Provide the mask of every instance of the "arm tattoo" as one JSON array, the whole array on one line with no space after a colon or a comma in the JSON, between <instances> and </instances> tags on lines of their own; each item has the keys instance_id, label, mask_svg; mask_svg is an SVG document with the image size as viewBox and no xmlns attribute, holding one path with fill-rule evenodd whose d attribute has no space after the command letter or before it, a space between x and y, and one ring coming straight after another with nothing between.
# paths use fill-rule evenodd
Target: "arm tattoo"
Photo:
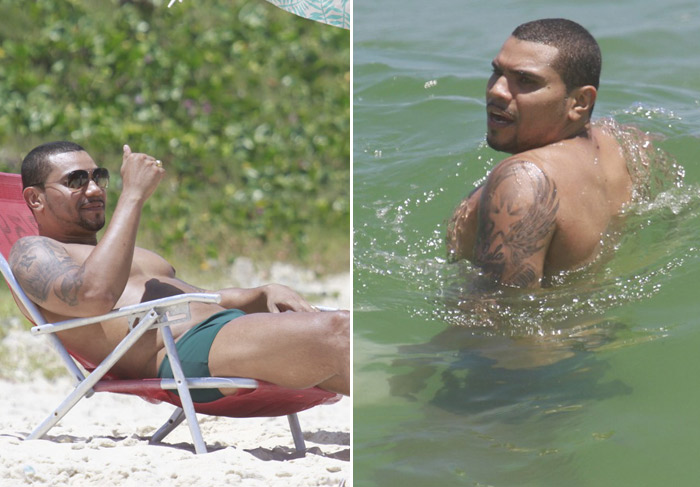
<instances>
[{"instance_id":1,"label":"arm tattoo","mask_svg":"<svg viewBox=\"0 0 700 487\"><path fill-rule=\"evenodd\" d=\"M10 258L10 264L19 282L24 290L33 300L39 304L45 303L48 299L51 292L62 301L71 306L76 306L78 302L78 294L83 283L84 269L75 263L62 246L51 240L39 237L20 239L13 247Z\"/></svg>"},{"instance_id":2,"label":"arm tattoo","mask_svg":"<svg viewBox=\"0 0 700 487\"><path fill-rule=\"evenodd\" d=\"M536 283L541 270L536 269L528 259L544 248L546 237L555 229L555 220L559 205L555 183L537 167L525 161L508 161L493 173L483 193L480 204L475 263L480 266L486 275L500 282L507 276L507 284L523 288ZM508 221L507 227L502 224L503 218ZM496 217L501 221L501 225L497 226ZM521 193L529 191L530 195ZM512 190L514 184L517 190Z\"/></svg>"}]
</instances>

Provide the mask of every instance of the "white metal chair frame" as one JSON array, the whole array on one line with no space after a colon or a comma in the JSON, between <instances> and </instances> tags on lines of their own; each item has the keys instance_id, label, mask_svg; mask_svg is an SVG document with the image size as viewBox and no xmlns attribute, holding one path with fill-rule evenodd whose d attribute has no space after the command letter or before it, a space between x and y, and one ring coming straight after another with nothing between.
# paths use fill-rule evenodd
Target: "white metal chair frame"
<instances>
[{"instance_id":1,"label":"white metal chair frame","mask_svg":"<svg viewBox=\"0 0 700 487\"><path fill-rule=\"evenodd\" d=\"M27 311L35 325L30 331L35 335L47 335L71 375L77 382L75 388L45 420L31 432L26 439L38 439L43 437L84 397L89 397L93 392L110 390L109 386L118 383L132 383L136 381L102 380L104 376L146 331L160 327L174 379L160 379L161 389L177 390L182 407L177 407L171 417L152 436L149 443L153 444L161 441L186 418L196 453L201 454L207 452L189 389L232 388L256 389L259 382L253 379L216 377L202 378L186 378L183 372L170 326L189 319L189 302L220 303L220 294L194 293L172 296L121 308L100 316L67 320L56 323L47 323L42 314L21 288L4 256L0 255L0 270L15 296ZM129 317L130 332L100 364L86 377L55 334L57 332L93 324L118 317ZM303 453L306 449L297 413L287 415L297 453Z\"/></svg>"}]
</instances>

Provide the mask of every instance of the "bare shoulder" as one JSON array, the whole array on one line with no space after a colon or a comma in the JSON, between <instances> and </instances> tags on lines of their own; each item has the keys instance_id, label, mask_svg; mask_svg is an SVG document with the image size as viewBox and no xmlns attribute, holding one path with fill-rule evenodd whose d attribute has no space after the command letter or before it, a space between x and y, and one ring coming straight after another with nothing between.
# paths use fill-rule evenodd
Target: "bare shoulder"
<instances>
[{"instance_id":1,"label":"bare shoulder","mask_svg":"<svg viewBox=\"0 0 700 487\"><path fill-rule=\"evenodd\" d=\"M34 265L40 265L49 261L54 264L56 259L64 260L70 257L65 247L57 241L47 237L37 236L25 236L16 241L11 250L9 262L14 272L30 268Z\"/></svg>"},{"instance_id":2,"label":"bare shoulder","mask_svg":"<svg viewBox=\"0 0 700 487\"><path fill-rule=\"evenodd\" d=\"M633 135L641 141L647 141L651 142L653 138L651 134L640 129L634 125L617 123L614 119L608 118L601 118L592 123L592 129L596 135L602 135L617 139L625 135Z\"/></svg>"},{"instance_id":3,"label":"bare shoulder","mask_svg":"<svg viewBox=\"0 0 700 487\"><path fill-rule=\"evenodd\" d=\"M473 257L473 250L476 234L478 209L480 196L483 188L483 185L472 190L461 202L454 211L447 225L446 242L447 252L449 260L470 259Z\"/></svg>"},{"instance_id":4,"label":"bare shoulder","mask_svg":"<svg viewBox=\"0 0 700 487\"><path fill-rule=\"evenodd\" d=\"M38 236L22 237L13 245L10 255L9 263L16 278L27 294L36 302L40 304L50 298L51 291L57 282L64 281L66 276L80 268L63 245L57 241L50 238Z\"/></svg>"},{"instance_id":5,"label":"bare shoulder","mask_svg":"<svg viewBox=\"0 0 700 487\"><path fill-rule=\"evenodd\" d=\"M494 168L489 175L485 184L485 191L481 194L482 198L487 197L495 191L506 191L514 197L527 198L532 195L532 190L551 189L556 193L556 185L544 159L531 153L521 155L518 155L505 159Z\"/></svg>"},{"instance_id":6,"label":"bare shoulder","mask_svg":"<svg viewBox=\"0 0 700 487\"><path fill-rule=\"evenodd\" d=\"M475 264L481 267L484 274L503 284L521 287L537 286L542 278L544 262L556 225L559 202L556 185L540 166L528 160L512 157L501 162L490 174L481 195L478 228L475 249Z\"/></svg>"},{"instance_id":7,"label":"bare shoulder","mask_svg":"<svg viewBox=\"0 0 700 487\"><path fill-rule=\"evenodd\" d=\"M540 158L534 157L527 161L520 156L514 156L500 162L489 174L485 183L474 190L465 198L455 210L447 226L446 244L449 258L453 260L464 259L472 260L476 257L475 253L477 240L480 234L483 243L484 235L495 229L496 223L507 224L506 220L512 224L519 217L523 218L523 225L531 225L534 219L539 219L543 216L537 211L536 207L549 207L549 211L557 205L556 194L556 186L541 167Z\"/></svg>"},{"instance_id":8,"label":"bare shoulder","mask_svg":"<svg viewBox=\"0 0 700 487\"><path fill-rule=\"evenodd\" d=\"M480 199L479 217L480 223L480 237L490 234L497 228L506 229L517 239L533 239L538 242L555 229L560 202L556 183L542 166L530 160L525 160L518 157L512 157L501 162L489 175Z\"/></svg>"}]
</instances>

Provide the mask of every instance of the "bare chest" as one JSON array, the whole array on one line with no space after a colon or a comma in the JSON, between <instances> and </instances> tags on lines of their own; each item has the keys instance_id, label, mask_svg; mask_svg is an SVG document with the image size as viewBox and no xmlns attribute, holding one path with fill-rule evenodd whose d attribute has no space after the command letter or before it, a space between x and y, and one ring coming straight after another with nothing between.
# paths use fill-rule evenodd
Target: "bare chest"
<instances>
[{"instance_id":1,"label":"bare chest","mask_svg":"<svg viewBox=\"0 0 700 487\"><path fill-rule=\"evenodd\" d=\"M130 271L130 278L135 278L139 276L166 277L175 277L175 271L171 264L157 254L148 250L136 247L134 251ZM95 247L77 244L67 244L66 249L77 263L82 265L87 259Z\"/></svg>"}]
</instances>

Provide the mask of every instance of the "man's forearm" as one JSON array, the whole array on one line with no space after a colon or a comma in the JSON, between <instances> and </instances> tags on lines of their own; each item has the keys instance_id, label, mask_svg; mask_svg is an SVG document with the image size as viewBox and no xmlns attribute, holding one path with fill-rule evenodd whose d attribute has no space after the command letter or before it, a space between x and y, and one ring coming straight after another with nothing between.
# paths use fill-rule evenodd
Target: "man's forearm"
<instances>
[{"instance_id":1,"label":"man's forearm","mask_svg":"<svg viewBox=\"0 0 700 487\"><path fill-rule=\"evenodd\" d=\"M239 309L247 313L268 312L266 296L264 287L251 288L247 289L241 288L228 288L218 291L222 298L221 302L221 306L228 309Z\"/></svg>"},{"instance_id":2,"label":"man's forearm","mask_svg":"<svg viewBox=\"0 0 700 487\"><path fill-rule=\"evenodd\" d=\"M125 145L121 170L123 185L123 190L119 198L115 211L103 237L85 261L83 267L82 301L107 312L112 309L124 291L130 275L139 223L144 203L155 190L164 174L162 167L156 164L155 158L141 153L132 153L128 145Z\"/></svg>"},{"instance_id":3,"label":"man's forearm","mask_svg":"<svg viewBox=\"0 0 700 487\"><path fill-rule=\"evenodd\" d=\"M140 217L144 202L123 193L103 237L85 261L83 265L83 301L92 302L94 306L100 307L105 313L113 308L124 291L130 275Z\"/></svg>"},{"instance_id":4,"label":"man's forearm","mask_svg":"<svg viewBox=\"0 0 700 487\"><path fill-rule=\"evenodd\" d=\"M231 288L220 291L222 298L222 306L230 309L234 308L239 309L247 313L266 312L283 312L287 311L304 312L318 311L313 307L302 297L298 293L286 286L278 284L268 284L260 287L248 289Z\"/></svg>"}]
</instances>

